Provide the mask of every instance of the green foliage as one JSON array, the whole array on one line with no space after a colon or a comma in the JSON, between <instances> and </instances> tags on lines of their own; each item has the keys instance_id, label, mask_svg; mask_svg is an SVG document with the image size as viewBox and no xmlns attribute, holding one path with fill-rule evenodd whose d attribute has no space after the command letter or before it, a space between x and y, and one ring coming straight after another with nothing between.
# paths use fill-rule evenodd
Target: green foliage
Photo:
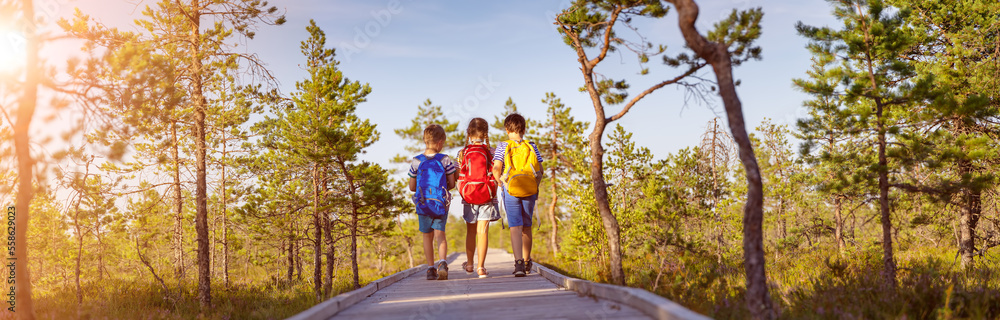
<instances>
[{"instance_id":1,"label":"green foliage","mask_svg":"<svg viewBox=\"0 0 1000 320\"><path fill-rule=\"evenodd\" d=\"M516 105L510 97L504 104L504 111L499 115L494 117L494 121L491 125L492 130L494 128L496 133L490 133L490 139L493 143L494 147L500 142L509 140L504 125L504 121L506 117L512 114L519 113ZM542 123L527 117L524 117L526 131L523 138L537 143L540 136ZM461 124L466 126L468 124Z\"/></svg>"},{"instance_id":2,"label":"green foliage","mask_svg":"<svg viewBox=\"0 0 1000 320\"><path fill-rule=\"evenodd\" d=\"M443 151L458 148L464 147L466 142L465 130L459 127L468 125L453 122L446 119L441 106L433 104L431 100L427 99L424 103L418 106L417 115L411 121L411 125L405 128L395 129L394 132L407 143L404 147L406 154L397 154L392 160L393 163L407 163L415 155L423 152L425 148L423 137L424 130L428 125L437 124L443 127L446 133L446 144Z\"/></svg>"}]
</instances>

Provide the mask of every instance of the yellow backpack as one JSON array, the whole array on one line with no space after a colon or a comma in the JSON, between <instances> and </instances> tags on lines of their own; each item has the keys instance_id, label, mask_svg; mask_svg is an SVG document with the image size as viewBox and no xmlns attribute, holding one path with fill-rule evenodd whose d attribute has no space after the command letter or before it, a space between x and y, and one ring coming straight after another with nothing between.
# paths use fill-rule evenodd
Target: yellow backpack
<instances>
[{"instance_id":1,"label":"yellow backpack","mask_svg":"<svg viewBox=\"0 0 1000 320\"><path fill-rule=\"evenodd\" d=\"M502 177L502 181L506 184L508 194L515 197L527 197L538 193L538 182L537 177L541 176L541 165L538 160L533 148L527 140L523 140L519 142L508 140L505 152L504 162L505 172Z\"/></svg>"}]
</instances>

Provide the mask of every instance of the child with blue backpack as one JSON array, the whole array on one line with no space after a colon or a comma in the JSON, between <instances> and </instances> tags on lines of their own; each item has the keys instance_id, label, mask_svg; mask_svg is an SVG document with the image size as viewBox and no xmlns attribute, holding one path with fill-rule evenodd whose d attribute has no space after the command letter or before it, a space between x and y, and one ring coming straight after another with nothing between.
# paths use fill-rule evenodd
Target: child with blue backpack
<instances>
[{"instance_id":1,"label":"child with blue backpack","mask_svg":"<svg viewBox=\"0 0 1000 320\"><path fill-rule=\"evenodd\" d=\"M445 130L439 125L433 124L425 128L423 138L426 148L423 153L414 157L411 161L409 172L409 189L415 192L413 198L418 218L419 230L423 235L423 246L427 264L427 280L448 280L448 268L446 259L447 247L445 236L445 230L451 198L450 190L454 188L458 174L458 165L452 158L440 153L446 142ZM440 260L434 262L434 243L437 239Z\"/></svg>"},{"instance_id":2,"label":"child with blue backpack","mask_svg":"<svg viewBox=\"0 0 1000 320\"><path fill-rule=\"evenodd\" d=\"M535 203L538 197L538 187L543 176L542 158L535 144L523 138L526 128L526 122L523 116L515 113L505 117L504 125L508 140L500 143L495 150L493 158L493 168L492 172L496 180L502 183L502 201L510 228L512 251L515 258L514 271L514 277L524 277L532 268L531 252L532 248L532 221Z\"/></svg>"}]
</instances>

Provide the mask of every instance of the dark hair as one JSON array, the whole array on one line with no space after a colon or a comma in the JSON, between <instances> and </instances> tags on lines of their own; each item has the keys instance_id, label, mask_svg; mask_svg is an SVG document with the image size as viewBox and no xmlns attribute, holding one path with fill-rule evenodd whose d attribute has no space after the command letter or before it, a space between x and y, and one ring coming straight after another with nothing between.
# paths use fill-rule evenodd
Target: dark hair
<instances>
[{"instance_id":1,"label":"dark hair","mask_svg":"<svg viewBox=\"0 0 1000 320\"><path fill-rule=\"evenodd\" d=\"M445 141L446 137L444 128L439 125L435 124L431 124L426 127L424 131L423 139L426 144L437 142L441 142Z\"/></svg>"},{"instance_id":2,"label":"dark hair","mask_svg":"<svg viewBox=\"0 0 1000 320\"><path fill-rule=\"evenodd\" d=\"M516 113L514 113L507 116L504 121L504 126L507 131L513 132L522 135L525 133L525 121L524 117Z\"/></svg>"},{"instance_id":3,"label":"dark hair","mask_svg":"<svg viewBox=\"0 0 1000 320\"><path fill-rule=\"evenodd\" d=\"M485 119L476 117L472 119L469 123L467 130L467 137L475 139L477 138L488 139L488 131L489 127L488 123Z\"/></svg>"}]
</instances>

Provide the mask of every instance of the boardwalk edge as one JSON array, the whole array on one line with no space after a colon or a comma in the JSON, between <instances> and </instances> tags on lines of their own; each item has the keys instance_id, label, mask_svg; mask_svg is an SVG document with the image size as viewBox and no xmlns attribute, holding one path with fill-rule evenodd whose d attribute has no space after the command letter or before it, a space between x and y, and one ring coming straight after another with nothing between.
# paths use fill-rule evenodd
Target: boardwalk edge
<instances>
[{"instance_id":1,"label":"boardwalk edge","mask_svg":"<svg viewBox=\"0 0 1000 320\"><path fill-rule=\"evenodd\" d=\"M362 288L340 294L332 298L318 304L300 313L286 319L287 320L325 320L348 308L370 296L376 292L389 286L411 275L427 268L427 264L421 264L371 282ZM459 252L454 252L447 257L449 263L456 258Z\"/></svg>"},{"instance_id":2,"label":"boardwalk edge","mask_svg":"<svg viewBox=\"0 0 1000 320\"><path fill-rule=\"evenodd\" d=\"M712 319L686 308L670 300L642 289L604 284L568 277L561 274L539 264L534 264L534 270L551 282L568 290L574 291L582 295L587 295L616 302L633 307L656 319L671 320L697 320Z\"/></svg>"}]
</instances>

